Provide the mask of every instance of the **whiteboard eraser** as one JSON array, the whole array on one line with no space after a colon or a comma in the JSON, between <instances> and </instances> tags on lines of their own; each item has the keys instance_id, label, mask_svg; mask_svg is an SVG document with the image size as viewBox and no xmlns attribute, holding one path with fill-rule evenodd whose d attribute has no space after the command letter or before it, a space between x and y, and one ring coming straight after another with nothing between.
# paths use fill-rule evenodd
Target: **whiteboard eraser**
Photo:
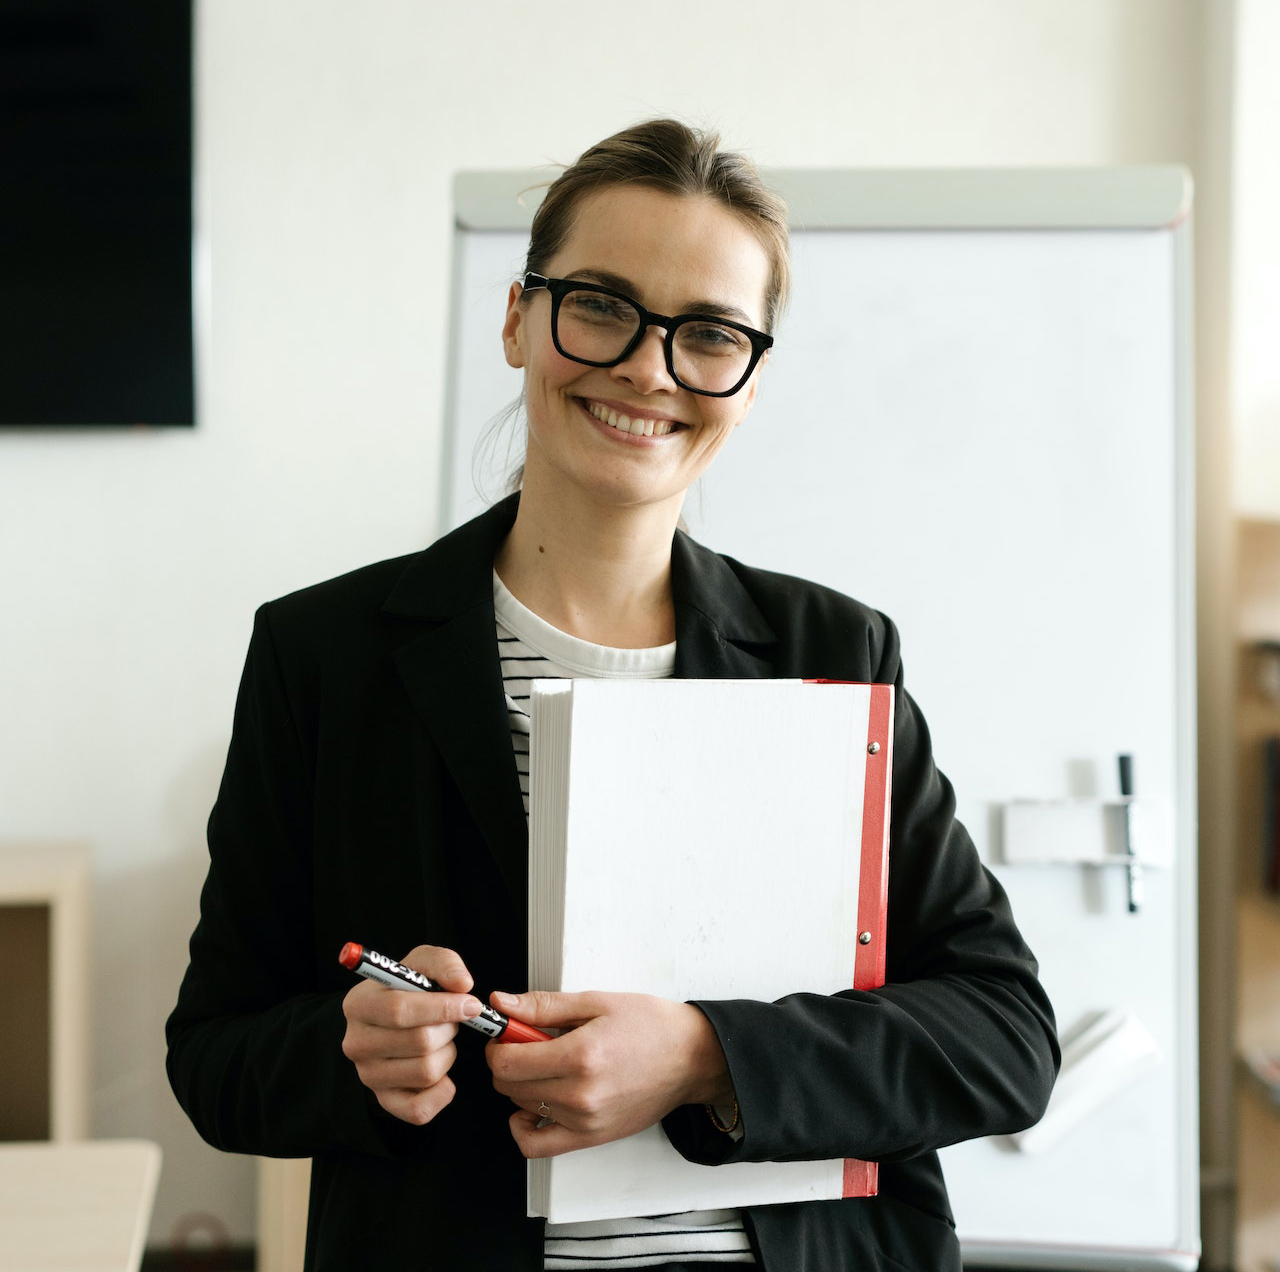
<instances>
[{"instance_id":1,"label":"whiteboard eraser","mask_svg":"<svg viewBox=\"0 0 1280 1272\"><path fill-rule=\"evenodd\" d=\"M1129 859L1129 844L1145 866L1168 866L1171 860L1172 832L1169 807L1160 800L1122 799L1114 802L1090 799L1065 799L1057 800L1013 800L1003 805L1001 857L1006 864L1050 864L1125 865Z\"/></svg>"},{"instance_id":2,"label":"whiteboard eraser","mask_svg":"<svg viewBox=\"0 0 1280 1272\"><path fill-rule=\"evenodd\" d=\"M1102 864L1126 859L1124 806L1093 800L1020 800L1007 803L1003 811L1003 859L1009 863L1074 863Z\"/></svg>"},{"instance_id":3,"label":"whiteboard eraser","mask_svg":"<svg viewBox=\"0 0 1280 1272\"><path fill-rule=\"evenodd\" d=\"M1008 1137L1020 1151L1031 1154L1047 1150L1113 1096L1158 1066L1163 1058L1158 1044L1144 1024L1132 1013L1123 1009L1106 1011L1063 1047L1061 1070L1044 1116L1037 1125Z\"/></svg>"}]
</instances>

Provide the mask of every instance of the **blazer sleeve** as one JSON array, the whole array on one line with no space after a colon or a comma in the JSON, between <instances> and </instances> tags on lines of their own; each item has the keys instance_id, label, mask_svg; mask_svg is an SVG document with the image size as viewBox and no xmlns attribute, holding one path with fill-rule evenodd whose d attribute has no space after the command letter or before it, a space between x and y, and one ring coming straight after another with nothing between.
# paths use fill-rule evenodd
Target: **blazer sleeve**
<instances>
[{"instance_id":1,"label":"blazer sleeve","mask_svg":"<svg viewBox=\"0 0 1280 1272\"><path fill-rule=\"evenodd\" d=\"M851 1157L885 1162L904 1159L963 1140L1021 1129L1035 1122L1044 1112L1060 1060L1050 1004L1037 979L1037 964L1015 926L1006 895L979 860L967 832L955 818L953 789L934 765L926 722L903 688L897 632L885 618L883 649L874 681L896 685L896 707L886 985L873 991L846 990L831 997L801 992L772 1003L737 1000L698 1002L722 1041L741 1112L742 1138L736 1140L715 1130L701 1108L680 1107L663 1122L669 1138L684 1156L699 1163Z\"/></svg>"},{"instance_id":2,"label":"blazer sleeve","mask_svg":"<svg viewBox=\"0 0 1280 1272\"><path fill-rule=\"evenodd\" d=\"M208 825L209 866L179 999L166 1024L168 1077L178 1100L203 1138L219 1149L278 1156L309 1156L338 1146L383 1155L419 1150L429 1143L431 1128L412 1128L384 1113L342 1053L344 990L321 985L313 967L311 825L313 767L305 723L290 699L272 631L269 605L258 611L240 687L224 777Z\"/></svg>"}]
</instances>

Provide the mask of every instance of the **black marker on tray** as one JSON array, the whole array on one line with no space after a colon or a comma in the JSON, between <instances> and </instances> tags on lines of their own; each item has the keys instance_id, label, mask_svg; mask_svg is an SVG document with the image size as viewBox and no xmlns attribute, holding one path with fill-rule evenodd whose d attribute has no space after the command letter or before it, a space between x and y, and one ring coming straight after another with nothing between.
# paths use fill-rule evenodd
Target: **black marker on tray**
<instances>
[{"instance_id":1,"label":"black marker on tray","mask_svg":"<svg viewBox=\"0 0 1280 1272\"><path fill-rule=\"evenodd\" d=\"M1133 798L1134 792L1133 769L1133 757L1129 754L1120 754L1118 760L1120 793L1124 803L1124 838L1128 858L1127 867L1128 909L1130 913L1138 913L1142 899L1142 867L1138 857L1133 828Z\"/></svg>"}]
</instances>

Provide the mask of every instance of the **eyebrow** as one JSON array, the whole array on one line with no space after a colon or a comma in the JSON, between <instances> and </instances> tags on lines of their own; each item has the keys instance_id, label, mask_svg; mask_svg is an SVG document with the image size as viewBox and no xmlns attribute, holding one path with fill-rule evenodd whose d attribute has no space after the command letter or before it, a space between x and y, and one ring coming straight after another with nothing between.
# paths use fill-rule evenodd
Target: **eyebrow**
<instances>
[{"instance_id":1,"label":"eyebrow","mask_svg":"<svg viewBox=\"0 0 1280 1272\"><path fill-rule=\"evenodd\" d=\"M638 290L630 280L606 270L587 268L572 271L566 278L594 283L622 293L632 298ZM748 326L753 326L753 320L746 312L737 307L709 300L700 300L691 303L677 315L670 315L674 317L691 314L728 318Z\"/></svg>"}]
</instances>

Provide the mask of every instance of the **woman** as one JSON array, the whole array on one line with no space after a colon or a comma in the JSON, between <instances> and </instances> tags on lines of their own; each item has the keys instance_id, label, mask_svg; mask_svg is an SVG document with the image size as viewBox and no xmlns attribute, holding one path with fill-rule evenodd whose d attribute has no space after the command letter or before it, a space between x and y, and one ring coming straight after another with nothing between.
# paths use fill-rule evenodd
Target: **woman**
<instances>
[{"instance_id":1,"label":"woman","mask_svg":"<svg viewBox=\"0 0 1280 1272\"><path fill-rule=\"evenodd\" d=\"M226 1150L314 1158L307 1267L409 1269L761 1265L769 1270L960 1267L937 1147L1030 1124L1042 1113L1058 1060L1051 1012L1000 888L980 865L931 758L926 726L901 686L896 631L882 615L816 585L748 568L702 548L677 529L683 498L753 405L787 282L785 212L747 163L678 123L654 120L593 146L551 186L534 222L525 274L511 289L502 337L508 363L524 372L529 444L519 493L419 554L369 567L262 607L255 624L222 788L209 825L211 864L181 997L168 1025L170 1081L204 1138ZM513 682L528 678L533 658L541 674L818 677L897 683L887 985L882 990L754 1002L675 1003L633 994L492 994L495 1007L563 1035L538 1046L482 1045L457 1023L481 1009L473 990L524 986L526 813L520 793L525 723ZM549 1229L524 1217L524 1160L610 1141L660 1121L679 1152L698 1163L853 1156L881 1161L879 1197ZM335 954L351 938L371 940L450 991L417 995L349 981Z\"/></svg>"}]
</instances>

